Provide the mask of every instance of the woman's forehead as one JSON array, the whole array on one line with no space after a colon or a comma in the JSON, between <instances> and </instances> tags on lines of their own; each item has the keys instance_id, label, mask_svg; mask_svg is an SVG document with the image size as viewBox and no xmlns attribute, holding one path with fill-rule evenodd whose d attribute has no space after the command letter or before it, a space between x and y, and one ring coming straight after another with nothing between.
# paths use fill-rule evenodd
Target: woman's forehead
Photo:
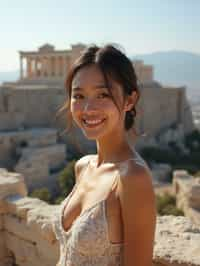
<instances>
[{"instance_id":1,"label":"woman's forehead","mask_svg":"<svg viewBox=\"0 0 200 266\"><path fill-rule=\"evenodd\" d=\"M99 85L103 85L105 86L106 84L103 73L101 71L97 66L93 65L91 66L84 67L77 71L72 81L72 89L73 87L82 86L86 86Z\"/></svg>"}]
</instances>

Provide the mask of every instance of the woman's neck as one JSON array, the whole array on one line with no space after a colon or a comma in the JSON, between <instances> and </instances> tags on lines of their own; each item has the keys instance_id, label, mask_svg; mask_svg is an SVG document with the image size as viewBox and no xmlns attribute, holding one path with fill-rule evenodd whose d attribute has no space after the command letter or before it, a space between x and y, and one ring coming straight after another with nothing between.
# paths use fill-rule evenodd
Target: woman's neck
<instances>
[{"instance_id":1,"label":"woman's neck","mask_svg":"<svg viewBox=\"0 0 200 266\"><path fill-rule=\"evenodd\" d=\"M116 136L113 136L113 138L109 138L103 140L99 140L96 142L97 148L97 156L98 154L97 161L97 166L99 166L103 163L110 162L116 162L123 161L130 157L134 155L134 152L129 145L124 135L120 138L116 138Z\"/></svg>"}]
</instances>

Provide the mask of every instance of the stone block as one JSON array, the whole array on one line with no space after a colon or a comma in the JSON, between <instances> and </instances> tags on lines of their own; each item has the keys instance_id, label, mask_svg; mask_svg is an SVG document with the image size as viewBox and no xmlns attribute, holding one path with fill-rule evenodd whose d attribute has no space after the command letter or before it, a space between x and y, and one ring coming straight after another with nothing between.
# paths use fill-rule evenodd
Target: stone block
<instances>
[{"instance_id":1,"label":"stone block","mask_svg":"<svg viewBox=\"0 0 200 266\"><path fill-rule=\"evenodd\" d=\"M5 199L6 197L7 196L14 195L18 194L16 195L26 196L27 194L27 189L24 182L24 177L21 175L17 173L13 173L5 171L5 169L4 169L0 171L0 201Z\"/></svg>"},{"instance_id":2,"label":"stone block","mask_svg":"<svg viewBox=\"0 0 200 266\"><path fill-rule=\"evenodd\" d=\"M199 210L200 212L200 184L193 184L195 185L191 185L188 197L189 205L191 207Z\"/></svg>"}]
</instances>

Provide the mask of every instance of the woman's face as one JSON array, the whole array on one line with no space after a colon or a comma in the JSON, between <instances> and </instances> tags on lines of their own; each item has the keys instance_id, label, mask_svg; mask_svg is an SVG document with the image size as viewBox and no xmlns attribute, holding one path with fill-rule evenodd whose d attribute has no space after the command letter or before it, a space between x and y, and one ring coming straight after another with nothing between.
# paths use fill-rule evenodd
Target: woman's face
<instances>
[{"instance_id":1,"label":"woman's face","mask_svg":"<svg viewBox=\"0 0 200 266\"><path fill-rule=\"evenodd\" d=\"M123 110L123 95L122 89L119 84L113 81L111 83L113 88L112 92L115 99L117 99L118 106L120 106L120 113L113 101L107 88L105 84L104 77L97 65L90 65L79 70L75 75L72 82L72 88L70 104L70 109L73 119L83 132L85 136L89 139L97 140L108 135L114 137L118 130L124 128L124 124L125 110Z\"/></svg>"}]
</instances>

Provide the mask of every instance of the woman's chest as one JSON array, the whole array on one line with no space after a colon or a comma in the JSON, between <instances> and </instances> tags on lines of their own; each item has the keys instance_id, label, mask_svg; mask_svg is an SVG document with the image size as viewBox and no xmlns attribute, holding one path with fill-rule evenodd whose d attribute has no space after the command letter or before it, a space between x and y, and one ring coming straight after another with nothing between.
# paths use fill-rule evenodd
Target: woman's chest
<instances>
[{"instance_id":1,"label":"woman's chest","mask_svg":"<svg viewBox=\"0 0 200 266\"><path fill-rule=\"evenodd\" d=\"M108 243L120 243L123 241L122 222L122 218L119 198L117 196L114 190L109 193L102 192L106 187L101 189L93 188L88 188L87 193L83 190L77 191L77 194L67 198L63 206L62 219L62 223L63 229L66 233L70 231L73 226L73 231L76 232L76 239L79 241L83 240L84 241L98 241L100 235L107 238Z\"/></svg>"}]
</instances>

